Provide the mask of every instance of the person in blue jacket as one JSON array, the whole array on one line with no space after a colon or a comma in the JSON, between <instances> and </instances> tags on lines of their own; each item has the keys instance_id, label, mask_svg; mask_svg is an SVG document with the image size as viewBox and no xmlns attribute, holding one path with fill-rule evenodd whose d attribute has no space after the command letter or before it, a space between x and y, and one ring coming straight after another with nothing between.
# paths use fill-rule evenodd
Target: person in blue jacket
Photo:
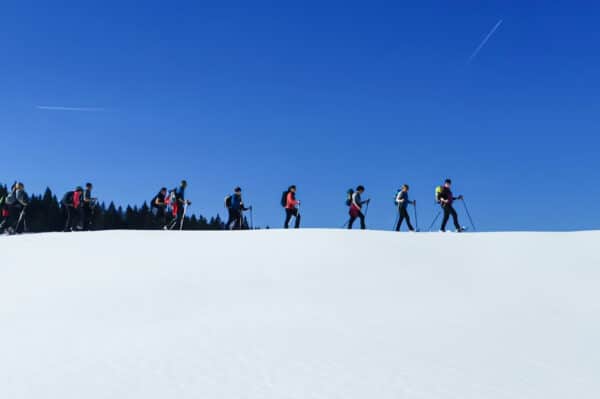
<instances>
[{"instance_id":1,"label":"person in blue jacket","mask_svg":"<svg viewBox=\"0 0 600 399\"><path fill-rule=\"evenodd\" d=\"M227 229L231 230L240 229L240 231L243 227L243 211L249 210L253 207L245 207L242 197L242 190L239 186L234 189L234 193L226 198L226 206L228 210L229 214L228 220L226 224Z\"/></svg>"}]
</instances>

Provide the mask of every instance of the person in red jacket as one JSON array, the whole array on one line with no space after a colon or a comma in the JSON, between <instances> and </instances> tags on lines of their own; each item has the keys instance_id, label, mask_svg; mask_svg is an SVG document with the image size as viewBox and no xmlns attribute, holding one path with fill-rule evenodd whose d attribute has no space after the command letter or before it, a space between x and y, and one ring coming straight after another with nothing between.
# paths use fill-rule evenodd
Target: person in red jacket
<instances>
[{"instance_id":1,"label":"person in red jacket","mask_svg":"<svg viewBox=\"0 0 600 399\"><path fill-rule=\"evenodd\" d=\"M292 217L295 217L295 228L300 228L300 221L301 217L298 208L300 204L300 201L296 199L296 187L297 186L293 185L288 188L288 191L286 196L285 207L286 217L284 225L285 230L289 228L289 223Z\"/></svg>"}]
</instances>

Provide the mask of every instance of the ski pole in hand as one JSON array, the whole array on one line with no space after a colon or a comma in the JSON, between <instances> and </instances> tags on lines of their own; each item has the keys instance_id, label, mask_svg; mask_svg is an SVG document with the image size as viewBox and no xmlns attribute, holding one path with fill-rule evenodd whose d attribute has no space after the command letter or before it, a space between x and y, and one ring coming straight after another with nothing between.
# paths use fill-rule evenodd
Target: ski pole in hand
<instances>
[{"instance_id":1,"label":"ski pole in hand","mask_svg":"<svg viewBox=\"0 0 600 399\"><path fill-rule=\"evenodd\" d=\"M463 197L462 200L462 201L466 212L474 231L476 231L476 229L470 214L466 203Z\"/></svg>"}]
</instances>

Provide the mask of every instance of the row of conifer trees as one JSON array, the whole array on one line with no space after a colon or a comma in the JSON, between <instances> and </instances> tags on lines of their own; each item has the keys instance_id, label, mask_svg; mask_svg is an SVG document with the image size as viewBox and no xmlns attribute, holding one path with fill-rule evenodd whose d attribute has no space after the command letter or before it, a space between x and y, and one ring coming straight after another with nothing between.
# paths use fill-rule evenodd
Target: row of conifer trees
<instances>
[{"instance_id":1,"label":"row of conifer trees","mask_svg":"<svg viewBox=\"0 0 600 399\"><path fill-rule=\"evenodd\" d=\"M101 202L95 208L93 218L92 229L97 230L124 229L156 229L160 228L147 203L137 206L129 206L124 207L118 206L113 202L107 203ZM60 200L48 187L42 195L30 195L30 200L26 213L27 231L32 232L42 232L63 231L65 227L65 215L60 205ZM184 224L184 230L221 230L226 227L219 215L208 219L201 215L192 214L186 217ZM8 186L0 184L0 199L8 194Z\"/></svg>"}]
</instances>

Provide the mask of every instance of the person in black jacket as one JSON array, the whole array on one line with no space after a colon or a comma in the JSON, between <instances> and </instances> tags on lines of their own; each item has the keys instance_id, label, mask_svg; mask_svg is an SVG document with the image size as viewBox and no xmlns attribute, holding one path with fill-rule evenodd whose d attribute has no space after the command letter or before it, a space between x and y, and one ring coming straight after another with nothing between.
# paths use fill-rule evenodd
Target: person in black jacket
<instances>
[{"instance_id":1,"label":"person in black jacket","mask_svg":"<svg viewBox=\"0 0 600 399\"><path fill-rule=\"evenodd\" d=\"M156 222L160 228L165 229L167 228L167 215L166 211L167 205L167 191L168 191L166 187L162 187L158 193L154 197L151 201L150 208L151 206L151 212L154 214Z\"/></svg>"},{"instance_id":2,"label":"person in black jacket","mask_svg":"<svg viewBox=\"0 0 600 399\"><path fill-rule=\"evenodd\" d=\"M458 221L458 216L456 211L453 206L453 202L456 200L462 200L463 196L454 197L451 188L452 182L450 179L446 179L444 184L440 192L438 193L437 198L438 202L441 206L443 211L443 218L441 227L440 231L445 233L446 229L446 225L448 221L451 215L457 232L461 232L465 230L461 226Z\"/></svg>"},{"instance_id":3,"label":"person in black jacket","mask_svg":"<svg viewBox=\"0 0 600 399\"><path fill-rule=\"evenodd\" d=\"M7 215L5 220L3 221L4 227L9 234L14 234L22 232L25 230L25 215L26 209L29 203L29 197L25 190L24 184L20 182L13 185L9 194L5 200L5 206L7 210Z\"/></svg>"},{"instance_id":4,"label":"person in black jacket","mask_svg":"<svg viewBox=\"0 0 600 399\"><path fill-rule=\"evenodd\" d=\"M97 198L92 197L92 191L93 187L92 183L87 182L85 186L85 190L83 191L82 210L83 219L81 224L84 229L89 231L92 227L95 208L97 204Z\"/></svg>"}]
</instances>

